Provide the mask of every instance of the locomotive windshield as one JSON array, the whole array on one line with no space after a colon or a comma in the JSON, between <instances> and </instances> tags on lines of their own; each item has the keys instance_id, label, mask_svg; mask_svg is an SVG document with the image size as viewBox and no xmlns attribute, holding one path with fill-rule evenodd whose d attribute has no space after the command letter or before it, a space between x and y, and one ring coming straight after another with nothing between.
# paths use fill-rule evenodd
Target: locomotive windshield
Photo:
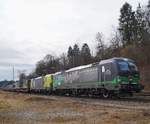
<instances>
[{"instance_id":1,"label":"locomotive windshield","mask_svg":"<svg viewBox=\"0 0 150 124\"><path fill-rule=\"evenodd\" d=\"M128 71L133 72L137 72L138 70L137 66L132 62L128 61L119 61L118 64L120 73L121 72L130 72Z\"/></svg>"},{"instance_id":2,"label":"locomotive windshield","mask_svg":"<svg viewBox=\"0 0 150 124\"><path fill-rule=\"evenodd\" d=\"M119 61L118 63L119 67L119 70L122 71L129 71L129 66L127 62L123 61Z\"/></svg>"},{"instance_id":3,"label":"locomotive windshield","mask_svg":"<svg viewBox=\"0 0 150 124\"><path fill-rule=\"evenodd\" d=\"M132 62L128 62L129 64L129 68L130 66L131 71L138 71L138 69L136 65Z\"/></svg>"}]
</instances>

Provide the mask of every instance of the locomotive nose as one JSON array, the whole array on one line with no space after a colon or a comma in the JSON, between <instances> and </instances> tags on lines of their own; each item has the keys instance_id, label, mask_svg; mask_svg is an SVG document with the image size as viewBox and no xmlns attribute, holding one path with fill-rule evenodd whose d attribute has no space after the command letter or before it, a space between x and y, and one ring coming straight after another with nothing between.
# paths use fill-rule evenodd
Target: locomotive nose
<instances>
[{"instance_id":1,"label":"locomotive nose","mask_svg":"<svg viewBox=\"0 0 150 124\"><path fill-rule=\"evenodd\" d=\"M129 82L130 83L132 83L133 79L134 78L130 75L128 76Z\"/></svg>"}]
</instances>

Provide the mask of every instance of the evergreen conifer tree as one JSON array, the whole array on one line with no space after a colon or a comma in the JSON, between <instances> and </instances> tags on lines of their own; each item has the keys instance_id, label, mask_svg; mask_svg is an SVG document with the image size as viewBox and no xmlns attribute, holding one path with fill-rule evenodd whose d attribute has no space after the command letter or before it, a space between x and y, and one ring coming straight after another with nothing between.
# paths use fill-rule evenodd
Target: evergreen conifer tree
<instances>
[{"instance_id":1,"label":"evergreen conifer tree","mask_svg":"<svg viewBox=\"0 0 150 124\"><path fill-rule=\"evenodd\" d=\"M120 12L121 14L119 20L119 30L122 37L122 44L123 46L133 44L133 41L135 41L137 33L136 32L136 27L137 23L135 17L135 12L132 11L132 7L129 3L125 3L121 9Z\"/></svg>"},{"instance_id":2,"label":"evergreen conifer tree","mask_svg":"<svg viewBox=\"0 0 150 124\"><path fill-rule=\"evenodd\" d=\"M79 66L81 64L80 51L79 47L76 43L73 48L73 67Z\"/></svg>"},{"instance_id":3,"label":"evergreen conifer tree","mask_svg":"<svg viewBox=\"0 0 150 124\"><path fill-rule=\"evenodd\" d=\"M91 54L90 49L88 45L89 44L84 43L86 44L83 44L81 51L81 54L82 64L89 64L91 61Z\"/></svg>"}]
</instances>

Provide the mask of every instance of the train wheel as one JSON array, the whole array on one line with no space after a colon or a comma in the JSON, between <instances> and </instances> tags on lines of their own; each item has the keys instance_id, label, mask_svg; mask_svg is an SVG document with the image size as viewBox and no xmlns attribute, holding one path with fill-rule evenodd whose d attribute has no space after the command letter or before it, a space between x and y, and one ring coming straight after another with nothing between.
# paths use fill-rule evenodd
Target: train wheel
<instances>
[{"instance_id":1,"label":"train wheel","mask_svg":"<svg viewBox=\"0 0 150 124\"><path fill-rule=\"evenodd\" d=\"M104 98L109 98L110 96L110 94L108 90L104 89L102 92L103 99Z\"/></svg>"}]
</instances>

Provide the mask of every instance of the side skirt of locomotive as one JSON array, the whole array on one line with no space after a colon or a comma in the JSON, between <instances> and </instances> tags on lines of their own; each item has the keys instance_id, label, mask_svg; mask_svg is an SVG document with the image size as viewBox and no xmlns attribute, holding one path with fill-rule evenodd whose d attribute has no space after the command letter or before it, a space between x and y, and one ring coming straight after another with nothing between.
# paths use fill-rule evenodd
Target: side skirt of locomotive
<instances>
[{"instance_id":1,"label":"side skirt of locomotive","mask_svg":"<svg viewBox=\"0 0 150 124\"><path fill-rule=\"evenodd\" d=\"M114 96L132 96L133 91L134 92L138 92L142 89L138 88L138 84L136 85L131 85L127 84L126 87L122 87L124 86L113 82L112 84L112 81L107 81L109 82L90 82L76 83L72 83L68 84L68 82L66 85L64 84L61 85L56 87L56 90L54 86L53 93L56 94L64 95L66 94L76 96L86 95L89 96L97 96L106 98Z\"/></svg>"}]
</instances>

